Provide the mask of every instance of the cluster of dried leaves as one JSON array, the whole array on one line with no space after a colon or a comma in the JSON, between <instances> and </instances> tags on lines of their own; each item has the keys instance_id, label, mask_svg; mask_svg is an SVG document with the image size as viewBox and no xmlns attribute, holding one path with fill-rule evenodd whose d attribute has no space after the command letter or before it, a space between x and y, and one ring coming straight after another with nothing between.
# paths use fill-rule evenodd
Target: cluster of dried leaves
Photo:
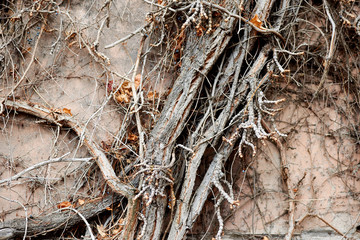
<instances>
[{"instance_id":1,"label":"cluster of dried leaves","mask_svg":"<svg viewBox=\"0 0 360 240\"><path fill-rule=\"evenodd\" d=\"M131 99L133 95L131 87L131 84L129 80L125 80L121 85L119 88L116 88L116 92L114 93L114 97L117 102L120 103L130 103ZM134 82L135 88L137 91L139 87L141 82L141 76L139 73L135 78L135 84Z\"/></svg>"}]
</instances>

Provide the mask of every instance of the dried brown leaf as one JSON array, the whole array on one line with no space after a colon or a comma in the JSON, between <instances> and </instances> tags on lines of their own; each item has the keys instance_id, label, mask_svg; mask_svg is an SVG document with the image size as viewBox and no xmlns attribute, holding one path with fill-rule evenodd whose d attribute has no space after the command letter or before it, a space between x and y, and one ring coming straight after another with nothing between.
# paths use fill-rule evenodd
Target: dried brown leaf
<instances>
[{"instance_id":1,"label":"dried brown leaf","mask_svg":"<svg viewBox=\"0 0 360 240\"><path fill-rule=\"evenodd\" d=\"M63 107L62 112L71 116L72 116L71 109L65 108L64 109Z\"/></svg>"},{"instance_id":2,"label":"dried brown leaf","mask_svg":"<svg viewBox=\"0 0 360 240\"><path fill-rule=\"evenodd\" d=\"M147 95L147 98L150 100L154 100L154 98L158 98L159 97L159 93L158 93L155 91L149 91Z\"/></svg>"},{"instance_id":3,"label":"dried brown leaf","mask_svg":"<svg viewBox=\"0 0 360 240\"><path fill-rule=\"evenodd\" d=\"M249 21L257 27L261 29L265 29L262 27L262 23L257 14Z\"/></svg>"},{"instance_id":4,"label":"dried brown leaf","mask_svg":"<svg viewBox=\"0 0 360 240\"><path fill-rule=\"evenodd\" d=\"M121 94L119 93L115 95L115 98L117 102L122 103L129 103L130 101L130 96L127 94Z\"/></svg>"},{"instance_id":5,"label":"dried brown leaf","mask_svg":"<svg viewBox=\"0 0 360 240\"><path fill-rule=\"evenodd\" d=\"M73 207L73 206L69 201L64 201L60 203L56 206L60 209L69 207Z\"/></svg>"},{"instance_id":6,"label":"dried brown leaf","mask_svg":"<svg viewBox=\"0 0 360 240\"><path fill-rule=\"evenodd\" d=\"M132 133L129 133L127 140L132 141L137 141L138 140L138 136Z\"/></svg>"}]
</instances>

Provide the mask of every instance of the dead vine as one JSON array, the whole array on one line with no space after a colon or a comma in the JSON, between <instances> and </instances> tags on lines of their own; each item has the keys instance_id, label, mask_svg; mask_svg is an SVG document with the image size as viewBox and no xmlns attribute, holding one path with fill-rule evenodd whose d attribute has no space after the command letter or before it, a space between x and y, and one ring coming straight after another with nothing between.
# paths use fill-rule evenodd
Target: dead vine
<instances>
[{"instance_id":1,"label":"dead vine","mask_svg":"<svg viewBox=\"0 0 360 240\"><path fill-rule=\"evenodd\" d=\"M356 43L360 37L359 4L352 1L312 2L289 0L278 1L188 0L174 0L142 1L140 5L148 7L144 23L135 25L125 34L118 36L112 30L122 27L135 13L126 10L133 2L111 0L87 3L58 1L1 1L0 9L4 12L0 33L0 71L1 78L0 101L1 127L4 143L0 150L6 152L13 143L11 129L19 117L34 119L52 133L51 150L47 160L27 166L19 163L23 156L16 158L11 153L0 155L5 170L1 174L0 185L4 192L23 184L30 187L32 197L40 188L51 195L44 198L55 207L52 192L63 185L67 195L57 201L56 224L45 224L48 215L29 218L27 214L30 198L12 201L20 204L26 213L24 229L22 219L0 222L0 238L35 236L61 228L72 227L67 234L102 239L183 239L195 232L208 203L218 224L208 232L214 239L221 239L227 230L232 216L249 202L253 203L252 221L257 213L262 225L262 236L265 240L272 235L269 225L286 217L287 229L281 229L283 238L290 240L298 227L312 217L317 218L346 240L350 232L337 227L316 211L313 199L308 204L298 193L309 175L313 177L314 166L309 167L311 174L296 175L295 161L286 155L295 132L308 122L300 118L298 123L280 121L277 117L292 104L289 99L296 98L302 107L321 120L312 107L315 102L334 107L344 121L345 130L337 135L324 122L323 137L358 145L360 136L355 114L360 107L359 47ZM260 163L255 163L266 153L266 145L274 143L279 154L277 179L283 184L276 190L286 207L281 216L271 218L268 224L259 200L268 193L260 190L264 184L257 175ZM51 167L62 162L69 162L60 178L51 179ZM345 163L339 160L343 153L338 150L338 168L341 173L355 171L354 164L340 171ZM317 195L314 176L309 183L314 199ZM299 220L295 220L302 207L301 203L307 206L307 212ZM110 204L109 191L116 193L116 207ZM93 89L82 87L85 81L93 82ZM73 227L78 221L84 224L84 231ZM140 40L129 49L130 39ZM350 187L344 184L355 196L359 191ZM89 202L101 198L105 205ZM252 222L248 228L254 233L256 224ZM73 180L72 187L66 186L69 177ZM84 206L84 194L90 198ZM329 162L335 160L328 152ZM66 87L66 81L71 82L71 87ZM97 209L93 212L86 204ZM78 156L91 154L91 158ZM322 140L325 150L327 140ZM97 168L90 163L93 159ZM67 135L73 138L65 141Z\"/></svg>"}]
</instances>

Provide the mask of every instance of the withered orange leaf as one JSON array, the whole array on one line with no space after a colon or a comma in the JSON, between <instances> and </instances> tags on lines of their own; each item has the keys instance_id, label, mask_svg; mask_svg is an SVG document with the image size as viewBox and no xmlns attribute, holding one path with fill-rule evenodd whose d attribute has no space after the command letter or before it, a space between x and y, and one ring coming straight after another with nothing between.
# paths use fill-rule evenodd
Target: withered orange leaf
<instances>
[{"instance_id":1,"label":"withered orange leaf","mask_svg":"<svg viewBox=\"0 0 360 240\"><path fill-rule=\"evenodd\" d=\"M130 141L137 141L138 140L138 136L134 134L130 133L129 134L127 139Z\"/></svg>"},{"instance_id":2,"label":"withered orange leaf","mask_svg":"<svg viewBox=\"0 0 360 240\"><path fill-rule=\"evenodd\" d=\"M154 96L154 92L153 91L149 91L147 95L148 98L153 98Z\"/></svg>"},{"instance_id":3,"label":"withered orange leaf","mask_svg":"<svg viewBox=\"0 0 360 240\"><path fill-rule=\"evenodd\" d=\"M159 96L159 94L155 91L149 91L147 95L147 97L149 100L153 100L153 98L158 98Z\"/></svg>"},{"instance_id":4,"label":"withered orange leaf","mask_svg":"<svg viewBox=\"0 0 360 240\"><path fill-rule=\"evenodd\" d=\"M121 86L121 89L130 89L131 87L130 82L128 81L124 81Z\"/></svg>"},{"instance_id":5,"label":"withered orange leaf","mask_svg":"<svg viewBox=\"0 0 360 240\"><path fill-rule=\"evenodd\" d=\"M79 206L84 205L85 201L81 199L78 199L78 204L81 205Z\"/></svg>"},{"instance_id":6,"label":"withered orange leaf","mask_svg":"<svg viewBox=\"0 0 360 240\"><path fill-rule=\"evenodd\" d=\"M120 103L129 103L132 96L133 96L132 87L132 83L129 81L124 81L121 85L117 92L115 94L115 100ZM135 89L138 89L141 83L141 74L137 74L135 77L134 82ZM114 86L113 88L115 88Z\"/></svg>"},{"instance_id":7,"label":"withered orange leaf","mask_svg":"<svg viewBox=\"0 0 360 240\"><path fill-rule=\"evenodd\" d=\"M71 116L72 116L71 109L65 108L64 109L63 107L62 112Z\"/></svg>"},{"instance_id":8,"label":"withered orange leaf","mask_svg":"<svg viewBox=\"0 0 360 240\"><path fill-rule=\"evenodd\" d=\"M60 209L70 207L72 207L72 204L68 201L64 201L60 203L59 203L57 207Z\"/></svg>"},{"instance_id":9,"label":"withered orange leaf","mask_svg":"<svg viewBox=\"0 0 360 240\"><path fill-rule=\"evenodd\" d=\"M257 14L249 21L257 27L261 29L265 29L261 26L262 24L262 23Z\"/></svg>"},{"instance_id":10,"label":"withered orange leaf","mask_svg":"<svg viewBox=\"0 0 360 240\"><path fill-rule=\"evenodd\" d=\"M120 103L129 103L130 101L130 96L126 94L116 94L115 97L116 101Z\"/></svg>"},{"instance_id":11,"label":"withered orange leaf","mask_svg":"<svg viewBox=\"0 0 360 240\"><path fill-rule=\"evenodd\" d=\"M75 38L75 36L78 34L75 32L66 32L67 37L66 38L66 39L70 39Z\"/></svg>"}]
</instances>

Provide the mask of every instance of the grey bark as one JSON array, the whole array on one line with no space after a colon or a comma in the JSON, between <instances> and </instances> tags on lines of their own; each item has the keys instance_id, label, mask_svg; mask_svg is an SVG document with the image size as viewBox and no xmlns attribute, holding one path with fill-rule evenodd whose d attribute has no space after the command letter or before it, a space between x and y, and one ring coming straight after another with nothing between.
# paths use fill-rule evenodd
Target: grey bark
<instances>
[{"instance_id":1,"label":"grey bark","mask_svg":"<svg viewBox=\"0 0 360 240\"><path fill-rule=\"evenodd\" d=\"M183 130L185 126L187 117L191 111L191 106L199 93L199 89L205 77L221 54L222 54L231 37L231 33L235 26L236 21L232 19L228 22L222 22L220 27L209 37L205 36L200 38L196 37L194 33L189 33L187 43L186 41L185 55L182 60L183 62L180 75L177 79L163 109L160 117L151 133L146 145L145 160L146 161L156 165L167 165L170 163L172 154L176 139ZM158 199L148 207L146 214L147 219L146 232L144 239L159 239L163 228L163 213L167 204L166 199Z\"/></svg>"},{"instance_id":2,"label":"grey bark","mask_svg":"<svg viewBox=\"0 0 360 240\"><path fill-rule=\"evenodd\" d=\"M41 235L60 229L66 229L71 227L77 224L81 223L82 220L80 216L72 211L68 210L63 211L60 209L56 211L48 214L44 216L26 219L22 218L12 220L0 223L0 239L8 239L23 236L27 225L27 231L26 235L29 237L34 236ZM78 211L87 219L89 219L105 211L109 207L119 202L123 198L119 195L115 194L116 195L109 195L99 200L93 202L87 203L75 209Z\"/></svg>"}]
</instances>

